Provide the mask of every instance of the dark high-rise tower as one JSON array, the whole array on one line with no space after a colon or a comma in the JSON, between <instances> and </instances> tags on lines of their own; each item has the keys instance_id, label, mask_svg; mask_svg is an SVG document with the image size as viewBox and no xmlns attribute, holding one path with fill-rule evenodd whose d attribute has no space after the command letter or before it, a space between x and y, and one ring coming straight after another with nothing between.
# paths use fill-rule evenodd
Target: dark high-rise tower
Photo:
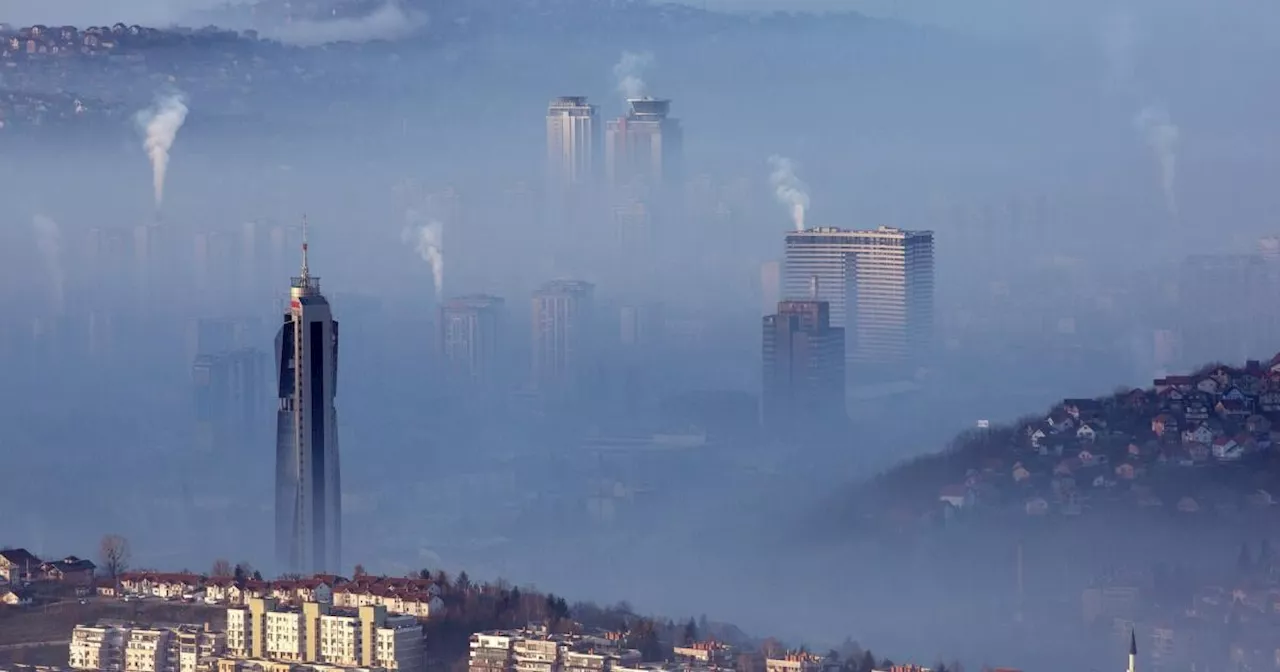
<instances>
[{"instance_id":1,"label":"dark high-rise tower","mask_svg":"<svg viewBox=\"0 0 1280 672\"><path fill-rule=\"evenodd\" d=\"M301 274L291 280L290 306L276 340L276 360L278 376L278 404L276 471L276 540L278 561L283 569L296 573L335 572L340 567L341 527L340 475L335 400L337 378L338 322L334 320L328 302L320 292L319 279L309 274L304 220Z\"/></svg>"},{"instance_id":2,"label":"dark high-rise tower","mask_svg":"<svg viewBox=\"0 0 1280 672\"><path fill-rule=\"evenodd\" d=\"M763 419L767 427L784 431L808 424L838 421L845 415L844 329L831 326L830 305L827 301L807 300L803 301L783 301L778 304L777 314L763 317L763 383L762 387Z\"/></svg>"}]
</instances>

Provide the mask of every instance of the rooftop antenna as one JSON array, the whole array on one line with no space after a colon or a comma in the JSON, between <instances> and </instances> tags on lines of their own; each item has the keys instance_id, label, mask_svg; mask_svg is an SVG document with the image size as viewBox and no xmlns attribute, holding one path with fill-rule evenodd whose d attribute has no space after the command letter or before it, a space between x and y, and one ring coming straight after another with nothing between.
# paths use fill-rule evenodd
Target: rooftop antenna
<instances>
[{"instance_id":1,"label":"rooftop antenna","mask_svg":"<svg viewBox=\"0 0 1280 672\"><path fill-rule=\"evenodd\" d=\"M308 250L308 225L307 216L303 213L302 222L302 243L301 247L302 255L301 276L304 287L309 279Z\"/></svg>"}]
</instances>

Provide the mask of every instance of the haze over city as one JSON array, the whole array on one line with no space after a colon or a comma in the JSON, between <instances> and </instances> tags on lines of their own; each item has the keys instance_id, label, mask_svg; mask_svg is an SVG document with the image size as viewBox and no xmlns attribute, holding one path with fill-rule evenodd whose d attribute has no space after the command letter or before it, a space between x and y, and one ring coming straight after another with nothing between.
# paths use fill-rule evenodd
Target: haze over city
<instances>
[{"instance_id":1,"label":"haze over city","mask_svg":"<svg viewBox=\"0 0 1280 672\"><path fill-rule=\"evenodd\" d=\"M1117 577L1167 562L1223 587L1242 543L1258 546L1276 521L1246 504L1270 487L1270 461L1241 477L1223 438L1253 459L1270 460L1269 382L1280 338L1280 98L1272 87L1280 9L1258 3L1118 2L636 1L280 0L9 0L0 10L0 452L0 543L45 558L95 556L104 533L128 539L134 568L205 571L217 557L274 574L404 574L441 569L678 620L698 615L819 652L853 641L900 660L1051 669L1118 663L1109 612L1081 625L1081 594ZM1184 495L1208 511L1220 492L1248 515L1211 525L1175 515ZM1124 642L1179 608L1155 599L1144 616L1125 613ZM1121 491L1137 502L1168 486L1165 505L1113 509ZM1098 464L1078 454L1093 440L1108 447ZM1189 469L1157 484L1142 481L1185 461Z\"/></svg>"}]
</instances>

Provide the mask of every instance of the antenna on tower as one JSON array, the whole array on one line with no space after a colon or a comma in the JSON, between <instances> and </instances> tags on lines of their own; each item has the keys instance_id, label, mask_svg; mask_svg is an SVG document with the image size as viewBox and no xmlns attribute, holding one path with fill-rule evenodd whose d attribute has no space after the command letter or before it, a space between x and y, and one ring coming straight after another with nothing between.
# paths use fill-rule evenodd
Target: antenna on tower
<instances>
[{"instance_id":1,"label":"antenna on tower","mask_svg":"<svg viewBox=\"0 0 1280 672\"><path fill-rule=\"evenodd\" d=\"M309 277L308 252L308 225L307 216L303 213L302 220L302 241L301 248L302 254L301 277L304 282L304 286Z\"/></svg>"}]
</instances>

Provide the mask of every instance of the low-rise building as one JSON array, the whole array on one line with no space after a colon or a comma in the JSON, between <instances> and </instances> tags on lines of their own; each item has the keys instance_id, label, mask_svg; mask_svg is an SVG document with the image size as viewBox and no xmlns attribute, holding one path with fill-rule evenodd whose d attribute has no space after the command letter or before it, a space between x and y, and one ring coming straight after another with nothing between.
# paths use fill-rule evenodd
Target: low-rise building
<instances>
[{"instance_id":1,"label":"low-rise building","mask_svg":"<svg viewBox=\"0 0 1280 672\"><path fill-rule=\"evenodd\" d=\"M821 656L803 651L790 651L779 657L770 657L766 659L766 672L822 672L824 658Z\"/></svg>"},{"instance_id":2,"label":"low-rise building","mask_svg":"<svg viewBox=\"0 0 1280 672\"><path fill-rule=\"evenodd\" d=\"M8 582L17 583L34 579L38 574L42 561L24 548L0 550L0 578Z\"/></svg>"},{"instance_id":3,"label":"low-rise building","mask_svg":"<svg viewBox=\"0 0 1280 672\"><path fill-rule=\"evenodd\" d=\"M89 587L93 584L96 566L93 562L73 556L69 556L60 560L42 563L39 568L40 574L45 580L54 581L70 585Z\"/></svg>"},{"instance_id":4,"label":"low-rise building","mask_svg":"<svg viewBox=\"0 0 1280 672\"><path fill-rule=\"evenodd\" d=\"M469 672L613 672L641 665L641 654L638 650L622 648L622 639L611 634L602 636L564 635L551 634L545 628L528 628L520 630L473 633L470 643Z\"/></svg>"},{"instance_id":5,"label":"low-rise building","mask_svg":"<svg viewBox=\"0 0 1280 672\"><path fill-rule=\"evenodd\" d=\"M677 662L708 668L735 668L734 650L729 645L712 640L700 642L694 642L684 646L674 647L673 654Z\"/></svg>"}]
</instances>

